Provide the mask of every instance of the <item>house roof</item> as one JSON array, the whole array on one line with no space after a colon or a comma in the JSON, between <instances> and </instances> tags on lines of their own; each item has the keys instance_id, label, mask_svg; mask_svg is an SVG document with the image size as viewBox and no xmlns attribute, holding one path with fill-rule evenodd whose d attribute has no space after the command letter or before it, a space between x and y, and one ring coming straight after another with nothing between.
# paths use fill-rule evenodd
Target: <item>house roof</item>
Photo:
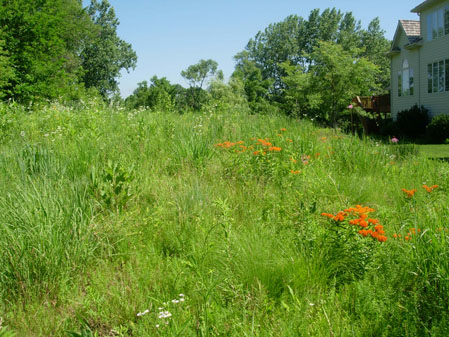
<instances>
[{"instance_id":1,"label":"house roof","mask_svg":"<svg viewBox=\"0 0 449 337\"><path fill-rule=\"evenodd\" d=\"M421 12L430 6L443 0L426 0L411 10L412 13L419 13Z\"/></svg>"},{"instance_id":2,"label":"house roof","mask_svg":"<svg viewBox=\"0 0 449 337\"><path fill-rule=\"evenodd\" d=\"M399 20L402 27L410 43L414 43L418 41L421 37L420 25L420 21L412 20Z\"/></svg>"}]
</instances>

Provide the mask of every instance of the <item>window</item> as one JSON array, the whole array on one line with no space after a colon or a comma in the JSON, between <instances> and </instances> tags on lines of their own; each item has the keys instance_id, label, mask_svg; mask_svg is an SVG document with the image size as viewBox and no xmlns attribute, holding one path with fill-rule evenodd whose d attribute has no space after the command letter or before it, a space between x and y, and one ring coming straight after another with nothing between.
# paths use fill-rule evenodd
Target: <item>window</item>
<instances>
[{"instance_id":1,"label":"window","mask_svg":"<svg viewBox=\"0 0 449 337\"><path fill-rule=\"evenodd\" d=\"M438 85L438 91L440 92L444 92L445 88L445 68L444 61L440 61L439 64L439 71L438 80L439 78Z\"/></svg>"},{"instance_id":2,"label":"window","mask_svg":"<svg viewBox=\"0 0 449 337\"><path fill-rule=\"evenodd\" d=\"M440 92L449 91L449 59L441 61L432 63L427 65L428 73L428 93L435 93Z\"/></svg>"},{"instance_id":3,"label":"window","mask_svg":"<svg viewBox=\"0 0 449 337\"><path fill-rule=\"evenodd\" d=\"M428 93L432 93L433 79L433 71L432 64L428 64Z\"/></svg>"},{"instance_id":4,"label":"window","mask_svg":"<svg viewBox=\"0 0 449 337\"><path fill-rule=\"evenodd\" d=\"M409 67L409 63L407 59L405 59L402 64L402 70L398 72L398 96L406 96L413 95L414 93L414 73L413 69Z\"/></svg>"},{"instance_id":5,"label":"window","mask_svg":"<svg viewBox=\"0 0 449 337\"><path fill-rule=\"evenodd\" d=\"M449 33L449 7L441 8L427 15L427 40L433 40L439 38Z\"/></svg>"},{"instance_id":6,"label":"window","mask_svg":"<svg viewBox=\"0 0 449 337\"><path fill-rule=\"evenodd\" d=\"M445 90L448 91L449 91L449 59L445 60Z\"/></svg>"},{"instance_id":7,"label":"window","mask_svg":"<svg viewBox=\"0 0 449 337\"><path fill-rule=\"evenodd\" d=\"M448 7L446 8L445 9L445 13L444 17L445 25L445 33L446 35L449 34L449 7Z\"/></svg>"}]
</instances>

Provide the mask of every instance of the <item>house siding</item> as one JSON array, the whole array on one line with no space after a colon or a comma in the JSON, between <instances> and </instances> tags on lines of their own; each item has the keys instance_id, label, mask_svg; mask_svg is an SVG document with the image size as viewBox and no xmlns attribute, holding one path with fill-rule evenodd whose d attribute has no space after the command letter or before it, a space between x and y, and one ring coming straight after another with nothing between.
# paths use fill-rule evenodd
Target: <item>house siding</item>
<instances>
[{"instance_id":1,"label":"house siding","mask_svg":"<svg viewBox=\"0 0 449 337\"><path fill-rule=\"evenodd\" d=\"M427 73L427 65L431 63L447 59L449 59L449 35L429 41L427 38L427 15L438 8L449 6L449 1L445 1L431 8L426 10L421 13L421 34L424 40L423 45L420 51L421 55L421 66L420 75L423 80L420 85L421 99L421 104L429 110L432 116L435 116L441 114L449 114L449 91L428 94Z\"/></svg>"},{"instance_id":2,"label":"house siding","mask_svg":"<svg viewBox=\"0 0 449 337\"><path fill-rule=\"evenodd\" d=\"M419 92L421 87L420 78L422 78L419 64L419 54L418 50L408 50L402 47L409 43L408 38L402 32L397 45L401 50L401 54L393 57L391 64L391 81L392 85L391 100L391 106L394 119L398 112L408 109L414 105L419 103ZM409 67L414 70L414 94L407 96L398 96L398 72L402 70L402 64L405 59L407 59L409 63Z\"/></svg>"},{"instance_id":3,"label":"house siding","mask_svg":"<svg viewBox=\"0 0 449 337\"><path fill-rule=\"evenodd\" d=\"M436 62L449 59L449 34L429 41L427 34L427 15L441 7L449 7L449 0L441 1L420 13L420 25L422 41L421 40L422 47L410 50L403 47L410 43L402 30L393 47L400 47L401 53L392 57L391 64L391 111L394 119L399 111L411 108L415 104L421 105L428 109L433 117L440 114L449 114L449 92L428 93L427 69L427 65ZM407 58L410 65L414 70L414 75L415 91L413 96L398 96L398 73L401 69L403 60Z\"/></svg>"}]
</instances>

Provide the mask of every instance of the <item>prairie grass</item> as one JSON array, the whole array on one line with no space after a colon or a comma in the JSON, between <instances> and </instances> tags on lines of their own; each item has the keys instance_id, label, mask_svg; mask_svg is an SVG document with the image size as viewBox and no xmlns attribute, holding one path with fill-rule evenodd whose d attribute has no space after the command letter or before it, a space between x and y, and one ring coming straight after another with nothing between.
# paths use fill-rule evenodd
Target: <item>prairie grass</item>
<instances>
[{"instance_id":1,"label":"prairie grass","mask_svg":"<svg viewBox=\"0 0 449 337\"><path fill-rule=\"evenodd\" d=\"M35 336L430 336L449 335L449 223L449 170L446 163L427 159L412 146L384 145L368 138L362 139L333 130L316 128L308 121L269 115L252 115L242 111L214 111L182 115L161 112L120 110L91 104L73 109L53 104L31 114L20 107L0 106L0 318L0 335ZM385 232L386 242L360 235L356 226L320 214L333 214L356 205L370 206ZM439 186L428 192L422 185ZM417 189L411 197L402 191Z\"/></svg>"}]
</instances>

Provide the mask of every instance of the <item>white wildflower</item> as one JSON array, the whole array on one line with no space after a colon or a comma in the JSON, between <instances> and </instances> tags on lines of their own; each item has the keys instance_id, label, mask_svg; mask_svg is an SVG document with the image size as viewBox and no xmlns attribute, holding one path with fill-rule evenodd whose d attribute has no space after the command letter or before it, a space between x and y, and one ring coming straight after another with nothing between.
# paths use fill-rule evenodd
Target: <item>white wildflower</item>
<instances>
[{"instance_id":1,"label":"white wildflower","mask_svg":"<svg viewBox=\"0 0 449 337\"><path fill-rule=\"evenodd\" d=\"M180 295L179 293L179 297L185 297L185 295L181 293Z\"/></svg>"},{"instance_id":2,"label":"white wildflower","mask_svg":"<svg viewBox=\"0 0 449 337\"><path fill-rule=\"evenodd\" d=\"M186 300L184 298L179 298L181 299L178 301L183 302Z\"/></svg>"},{"instance_id":3,"label":"white wildflower","mask_svg":"<svg viewBox=\"0 0 449 337\"><path fill-rule=\"evenodd\" d=\"M174 299L173 298L172 303L176 304L180 302L178 301L180 300Z\"/></svg>"},{"instance_id":4,"label":"white wildflower","mask_svg":"<svg viewBox=\"0 0 449 337\"><path fill-rule=\"evenodd\" d=\"M25 137L26 134L25 131L21 131L20 135L22 136L20 137Z\"/></svg>"},{"instance_id":5,"label":"white wildflower","mask_svg":"<svg viewBox=\"0 0 449 337\"><path fill-rule=\"evenodd\" d=\"M156 324L155 327L158 328L161 326L158 324Z\"/></svg>"},{"instance_id":6,"label":"white wildflower","mask_svg":"<svg viewBox=\"0 0 449 337\"><path fill-rule=\"evenodd\" d=\"M171 317L173 315L168 311L161 311L159 314L158 318L163 319Z\"/></svg>"},{"instance_id":7,"label":"white wildflower","mask_svg":"<svg viewBox=\"0 0 449 337\"><path fill-rule=\"evenodd\" d=\"M138 317L146 315L148 312L149 314L149 309L147 309L142 312L137 313L137 315Z\"/></svg>"}]
</instances>

